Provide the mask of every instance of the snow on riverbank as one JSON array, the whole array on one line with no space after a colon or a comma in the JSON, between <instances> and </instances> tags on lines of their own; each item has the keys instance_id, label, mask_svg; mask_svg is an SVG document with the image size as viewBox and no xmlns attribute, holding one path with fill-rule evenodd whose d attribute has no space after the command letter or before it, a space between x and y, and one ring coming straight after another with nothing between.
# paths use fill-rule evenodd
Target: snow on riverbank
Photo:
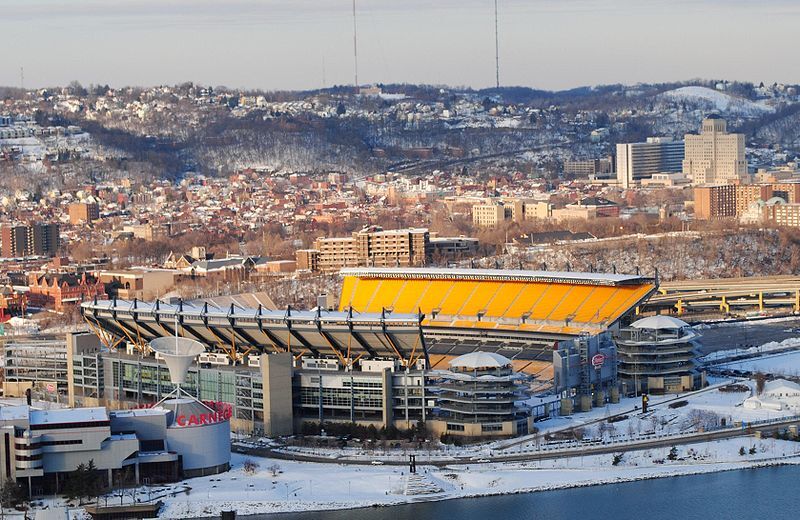
<instances>
[{"instance_id":1,"label":"snow on riverbank","mask_svg":"<svg viewBox=\"0 0 800 520\"><path fill-rule=\"evenodd\" d=\"M337 509L406 503L414 501L536 491L747 468L782 463L800 463L800 443L768 439L739 438L677 447L679 460L669 460L669 448L654 449L625 453L618 465L612 465L613 455L577 457L537 462L455 465L442 468L417 467L421 477L444 491L432 495L408 496L401 494L408 471L406 467L374 466L353 466L296 462L254 458L261 466L253 476L245 474L242 467L245 456L234 455L232 471L218 476L191 479L182 483L190 488L189 493L166 499L161 516L171 518L212 517L224 510L234 509L240 515L280 512ZM268 467L273 464L279 465L282 472L273 477ZM741 448L745 449L746 455L738 454ZM184 486L175 486L176 491Z\"/></svg>"}]
</instances>

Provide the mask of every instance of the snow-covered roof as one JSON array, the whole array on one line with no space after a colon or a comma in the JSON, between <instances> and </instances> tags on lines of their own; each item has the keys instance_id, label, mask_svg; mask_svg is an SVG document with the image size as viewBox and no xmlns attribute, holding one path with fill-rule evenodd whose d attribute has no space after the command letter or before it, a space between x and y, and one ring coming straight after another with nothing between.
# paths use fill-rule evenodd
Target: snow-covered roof
<instances>
[{"instance_id":1,"label":"snow-covered roof","mask_svg":"<svg viewBox=\"0 0 800 520\"><path fill-rule=\"evenodd\" d=\"M57 424L78 423L108 421L109 419L106 408L102 407L89 407L85 408L60 409L42 410L30 411L30 425L45 424Z\"/></svg>"},{"instance_id":2,"label":"snow-covered roof","mask_svg":"<svg viewBox=\"0 0 800 520\"><path fill-rule=\"evenodd\" d=\"M478 351L462 355L454 359L449 362L450 367L455 368L465 368L469 369L484 368L499 368L507 366L511 364L511 360L497 353L483 352Z\"/></svg>"},{"instance_id":3,"label":"snow-covered roof","mask_svg":"<svg viewBox=\"0 0 800 520\"><path fill-rule=\"evenodd\" d=\"M800 393L800 384L795 383L784 379L776 379L765 383L763 394L786 393Z\"/></svg>"},{"instance_id":4,"label":"snow-covered roof","mask_svg":"<svg viewBox=\"0 0 800 520\"><path fill-rule=\"evenodd\" d=\"M640 319L630 325L631 327L639 329L649 329L653 330L660 329L680 329L685 327L689 327L689 324L679 319L669 316L661 315L657 315Z\"/></svg>"},{"instance_id":5,"label":"snow-covered roof","mask_svg":"<svg viewBox=\"0 0 800 520\"><path fill-rule=\"evenodd\" d=\"M26 405L10 405L8 406L0 406L0 421L24 420L28 419L30 408Z\"/></svg>"}]
</instances>

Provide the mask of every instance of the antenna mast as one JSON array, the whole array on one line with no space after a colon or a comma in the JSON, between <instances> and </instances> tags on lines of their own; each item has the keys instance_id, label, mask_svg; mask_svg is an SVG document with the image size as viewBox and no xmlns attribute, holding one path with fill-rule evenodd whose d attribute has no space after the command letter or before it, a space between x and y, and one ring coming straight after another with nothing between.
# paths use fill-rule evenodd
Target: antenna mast
<instances>
[{"instance_id":1,"label":"antenna mast","mask_svg":"<svg viewBox=\"0 0 800 520\"><path fill-rule=\"evenodd\" d=\"M24 67L21 66L20 69L20 88L24 90Z\"/></svg>"},{"instance_id":2,"label":"antenna mast","mask_svg":"<svg viewBox=\"0 0 800 520\"><path fill-rule=\"evenodd\" d=\"M494 0L495 32L495 50L496 72L496 88L499 88L500 84L499 77L499 42L498 19L498 0Z\"/></svg>"},{"instance_id":3,"label":"antenna mast","mask_svg":"<svg viewBox=\"0 0 800 520\"><path fill-rule=\"evenodd\" d=\"M354 80L355 86L357 89L359 84L358 79L358 67L357 44L357 38L356 15L356 0L353 0L352 4L353 22L353 39L354 61Z\"/></svg>"}]
</instances>

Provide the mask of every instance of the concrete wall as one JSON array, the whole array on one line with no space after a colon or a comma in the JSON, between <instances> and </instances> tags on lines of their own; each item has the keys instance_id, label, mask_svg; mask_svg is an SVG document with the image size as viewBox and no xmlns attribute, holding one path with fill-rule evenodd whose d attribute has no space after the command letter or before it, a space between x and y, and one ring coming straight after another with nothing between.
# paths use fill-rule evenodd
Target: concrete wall
<instances>
[{"instance_id":1,"label":"concrete wall","mask_svg":"<svg viewBox=\"0 0 800 520\"><path fill-rule=\"evenodd\" d=\"M292 383L292 366L293 358L291 353L279 353L275 354L264 354L260 356L260 367L262 372L263 384L264 430L266 436L292 435L293 430Z\"/></svg>"},{"instance_id":2,"label":"concrete wall","mask_svg":"<svg viewBox=\"0 0 800 520\"><path fill-rule=\"evenodd\" d=\"M230 463L230 425L228 421L199 426L173 427L167 429L167 444L168 450L177 452L182 458L184 470L192 470L222 466Z\"/></svg>"}]
</instances>

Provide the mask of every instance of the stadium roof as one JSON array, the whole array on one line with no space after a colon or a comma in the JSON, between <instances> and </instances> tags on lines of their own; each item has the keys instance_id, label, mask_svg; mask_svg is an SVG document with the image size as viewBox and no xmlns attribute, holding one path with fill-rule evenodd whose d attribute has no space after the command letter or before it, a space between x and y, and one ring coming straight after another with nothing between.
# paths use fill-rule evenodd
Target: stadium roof
<instances>
[{"instance_id":1,"label":"stadium roof","mask_svg":"<svg viewBox=\"0 0 800 520\"><path fill-rule=\"evenodd\" d=\"M344 364L361 358L393 358L412 363L427 353L420 325L420 316L416 314L339 312L317 309L312 311L282 310L266 310L262 307L254 308L241 308L233 304L227 309L216 308L207 304L196 306L183 302L176 304L120 300L87 301L81 305L81 313L92 331L106 341L107 348L113 348L125 341L147 352L147 343L153 339L166 336L178 336L196 340L214 350L222 350L237 360L247 353L291 352L296 355L325 356L336 357Z\"/></svg>"}]
</instances>

